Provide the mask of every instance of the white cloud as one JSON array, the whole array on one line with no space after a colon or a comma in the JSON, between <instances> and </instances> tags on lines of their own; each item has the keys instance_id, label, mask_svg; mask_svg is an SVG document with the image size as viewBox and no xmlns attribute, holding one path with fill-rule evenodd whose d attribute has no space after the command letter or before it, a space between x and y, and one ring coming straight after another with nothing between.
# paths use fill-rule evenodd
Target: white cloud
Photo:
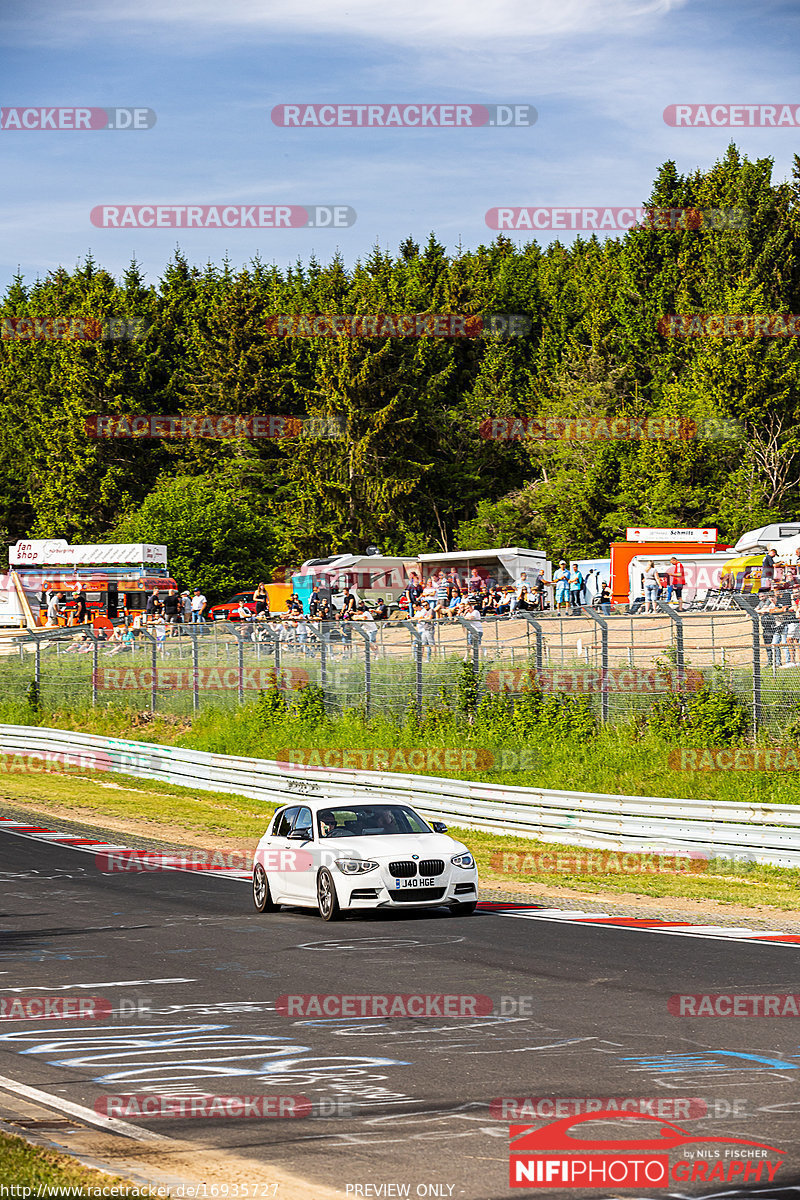
<instances>
[{"instance_id":1,"label":"white cloud","mask_svg":"<svg viewBox=\"0 0 800 1200\"><path fill-rule=\"evenodd\" d=\"M627 31L685 6L690 0L494 0L494 4L481 0L405 0L376 4L374 0L253 0L135 0L86 0L62 5L57 12L48 5L46 29L37 28L38 22L27 20L16 25L24 38L25 32L50 42L62 35L73 41L118 27L129 38L151 35L153 26L192 45L211 36L272 35L337 36L419 46L469 44L489 40L507 42L523 39L549 39L573 35ZM11 17L9 33L17 22Z\"/></svg>"}]
</instances>

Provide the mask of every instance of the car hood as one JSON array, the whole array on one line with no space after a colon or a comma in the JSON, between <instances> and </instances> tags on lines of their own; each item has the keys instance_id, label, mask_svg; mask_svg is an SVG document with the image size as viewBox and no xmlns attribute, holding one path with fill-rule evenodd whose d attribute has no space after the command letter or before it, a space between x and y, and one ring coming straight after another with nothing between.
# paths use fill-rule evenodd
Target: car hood
<instances>
[{"instance_id":1,"label":"car hood","mask_svg":"<svg viewBox=\"0 0 800 1200\"><path fill-rule=\"evenodd\" d=\"M467 847L447 835L441 834L431 834L409 835L399 834L395 835L370 835L323 839L320 844L325 850L335 848L338 854L374 858L381 861L391 861L411 858L414 854L421 858L440 857L447 859L456 854L467 852Z\"/></svg>"}]
</instances>

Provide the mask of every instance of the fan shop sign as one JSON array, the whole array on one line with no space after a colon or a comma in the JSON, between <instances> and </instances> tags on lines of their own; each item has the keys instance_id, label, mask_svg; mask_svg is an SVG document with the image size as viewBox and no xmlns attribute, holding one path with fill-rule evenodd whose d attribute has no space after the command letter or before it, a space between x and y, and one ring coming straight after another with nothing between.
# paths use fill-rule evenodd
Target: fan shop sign
<instances>
[{"instance_id":1,"label":"fan shop sign","mask_svg":"<svg viewBox=\"0 0 800 1200\"><path fill-rule=\"evenodd\" d=\"M654 668L613 667L604 669L600 668L578 667L573 668L545 668L534 670L515 668L493 670L487 673L486 684L488 690L498 693L505 691L515 693L537 689L543 692L573 695L588 695L602 692L646 694L671 691L697 691L704 685L702 672L688 669L682 673Z\"/></svg>"},{"instance_id":2,"label":"fan shop sign","mask_svg":"<svg viewBox=\"0 0 800 1200\"><path fill-rule=\"evenodd\" d=\"M282 688L291 690L309 685L309 673L301 668L289 668L281 672L276 682L274 667L266 666L243 667L241 674L237 667L200 667L197 672L197 685L200 690L237 690L240 685L249 690L267 690L276 684ZM159 691L168 690L192 690L195 685L195 673L192 667L159 667L155 673L149 667L121 668L100 667L96 673L96 687L103 690L151 690L155 684Z\"/></svg>"}]
</instances>

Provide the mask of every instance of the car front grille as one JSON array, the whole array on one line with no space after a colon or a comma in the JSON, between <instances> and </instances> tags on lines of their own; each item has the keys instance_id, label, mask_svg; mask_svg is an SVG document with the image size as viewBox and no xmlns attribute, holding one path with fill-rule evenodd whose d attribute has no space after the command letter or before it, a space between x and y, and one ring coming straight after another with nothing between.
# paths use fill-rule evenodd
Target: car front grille
<instances>
[{"instance_id":1,"label":"car front grille","mask_svg":"<svg viewBox=\"0 0 800 1200\"><path fill-rule=\"evenodd\" d=\"M428 860L422 860L419 864L419 875L427 877L443 874L445 868L445 864L443 860L439 859L432 859Z\"/></svg>"},{"instance_id":2,"label":"car front grille","mask_svg":"<svg viewBox=\"0 0 800 1200\"><path fill-rule=\"evenodd\" d=\"M401 902L413 902L434 901L442 899L445 894L446 889L441 887L421 888L402 888L390 891L390 895L393 900Z\"/></svg>"},{"instance_id":3,"label":"car front grille","mask_svg":"<svg viewBox=\"0 0 800 1200\"><path fill-rule=\"evenodd\" d=\"M413 877L417 874L417 864L412 861L398 861L389 863L389 868L390 874L396 878Z\"/></svg>"}]
</instances>

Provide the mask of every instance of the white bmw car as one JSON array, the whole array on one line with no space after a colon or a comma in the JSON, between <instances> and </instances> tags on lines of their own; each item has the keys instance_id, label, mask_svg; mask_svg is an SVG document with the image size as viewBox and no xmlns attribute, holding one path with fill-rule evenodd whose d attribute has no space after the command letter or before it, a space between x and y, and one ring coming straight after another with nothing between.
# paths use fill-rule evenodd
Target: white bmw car
<instances>
[{"instance_id":1,"label":"white bmw car","mask_svg":"<svg viewBox=\"0 0 800 1200\"><path fill-rule=\"evenodd\" d=\"M360 909L405 909L447 906L454 915L469 915L476 909L478 880L475 862L467 847L446 834L447 826L439 822L428 823L409 806L401 803L340 802L304 801L277 810L255 853L253 865L253 899L258 912L274 911L281 905L315 907L326 922Z\"/></svg>"}]
</instances>

